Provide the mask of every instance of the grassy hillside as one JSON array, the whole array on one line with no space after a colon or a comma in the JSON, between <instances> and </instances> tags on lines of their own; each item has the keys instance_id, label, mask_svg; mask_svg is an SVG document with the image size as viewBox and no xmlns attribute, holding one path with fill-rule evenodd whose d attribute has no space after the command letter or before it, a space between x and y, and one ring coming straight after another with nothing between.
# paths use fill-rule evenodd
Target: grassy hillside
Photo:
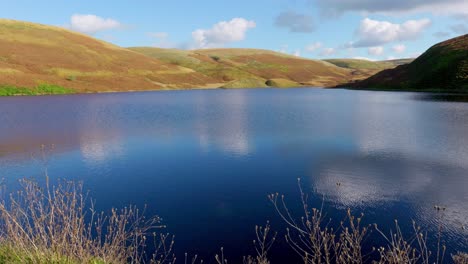
<instances>
[{"instance_id":1,"label":"grassy hillside","mask_svg":"<svg viewBox=\"0 0 468 264\"><path fill-rule=\"evenodd\" d=\"M372 61L360 59L328 59L324 61L334 64L339 67L351 69L359 69L378 70L382 70L394 68L397 66L410 63L414 60L412 59L400 59L394 60L376 61Z\"/></svg>"},{"instance_id":2,"label":"grassy hillside","mask_svg":"<svg viewBox=\"0 0 468 264\"><path fill-rule=\"evenodd\" d=\"M409 63L414 59L385 60L387 61L372 61L361 59L329 59L323 60L334 65L347 69L351 70L353 77L351 81L356 81L368 78L374 75L383 70L390 69L394 68L400 65Z\"/></svg>"},{"instance_id":3,"label":"grassy hillside","mask_svg":"<svg viewBox=\"0 0 468 264\"><path fill-rule=\"evenodd\" d=\"M18 91L47 84L51 84L69 89L73 92L83 92L141 90L186 87L204 87L212 85L217 86L216 81L209 77L198 73L191 69L153 59L138 53L76 33L61 28L31 23L0 19L0 90L6 90L6 87L19 87Z\"/></svg>"},{"instance_id":4,"label":"grassy hillside","mask_svg":"<svg viewBox=\"0 0 468 264\"><path fill-rule=\"evenodd\" d=\"M275 79L287 80L280 83L278 82L268 82L269 86L277 84L282 87L294 87L303 85L312 86L323 86L327 87L336 85L340 83L346 82L353 78L352 71L325 62L300 58L293 56L267 50L249 49L211 49L187 51L173 50L143 47L129 49L135 51L168 63L176 64L193 70L197 72L215 79L220 82L226 83L224 87L234 86L238 88L243 87L243 83L249 86L254 80L254 83L263 82L265 85L268 80Z\"/></svg>"},{"instance_id":5,"label":"grassy hillside","mask_svg":"<svg viewBox=\"0 0 468 264\"><path fill-rule=\"evenodd\" d=\"M123 48L62 28L12 20L0 19L0 95L30 95L142 90L194 88L229 88L317 86L330 87L356 80L362 79L368 76L364 71L340 67L324 61L310 60L272 51L253 49L228 49L184 50L149 48Z\"/></svg>"},{"instance_id":6,"label":"grassy hillside","mask_svg":"<svg viewBox=\"0 0 468 264\"><path fill-rule=\"evenodd\" d=\"M372 61L361 59L328 59L324 61L334 64L339 67L341 67L351 69L359 69L378 70L382 70L391 68L395 67L395 65L391 63L383 61Z\"/></svg>"},{"instance_id":7,"label":"grassy hillside","mask_svg":"<svg viewBox=\"0 0 468 264\"><path fill-rule=\"evenodd\" d=\"M451 39L435 45L411 63L399 66L394 69L385 70L365 80L350 85L357 88L381 89L427 90L449 91L468 91L468 35L464 35L459 37Z\"/></svg>"}]
</instances>

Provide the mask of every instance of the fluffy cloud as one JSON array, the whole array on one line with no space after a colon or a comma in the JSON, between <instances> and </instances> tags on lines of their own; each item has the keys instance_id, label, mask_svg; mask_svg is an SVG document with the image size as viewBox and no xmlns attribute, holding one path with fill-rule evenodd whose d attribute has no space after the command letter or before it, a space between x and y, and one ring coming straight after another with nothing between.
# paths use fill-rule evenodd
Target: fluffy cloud
<instances>
[{"instance_id":1,"label":"fluffy cloud","mask_svg":"<svg viewBox=\"0 0 468 264\"><path fill-rule=\"evenodd\" d=\"M305 50L308 52L313 52L321 48L322 47L322 43L318 42L316 42L311 44L307 46L306 46Z\"/></svg>"},{"instance_id":2,"label":"fluffy cloud","mask_svg":"<svg viewBox=\"0 0 468 264\"><path fill-rule=\"evenodd\" d=\"M358 57L353 57L353 59L364 60L371 61L375 61L375 59L373 59L365 57L357 56Z\"/></svg>"},{"instance_id":3,"label":"fluffy cloud","mask_svg":"<svg viewBox=\"0 0 468 264\"><path fill-rule=\"evenodd\" d=\"M375 56L378 56L383 54L384 50L385 49L381 46L375 46L377 47L372 47L368 48L368 54Z\"/></svg>"},{"instance_id":4,"label":"fluffy cloud","mask_svg":"<svg viewBox=\"0 0 468 264\"><path fill-rule=\"evenodd\" d=\"M299 50L297 50L293 52L292 55L297 56L295 57L300 57L301 55L301 51Z\"/></svg>"},{"instance_id":5,"label":"fluffy cloud","mask_svg":"<svg viewBox=\"0 0 468 264\"><path fill-rule=\"evenodd\" d=\"M193 48L210 48L221 47L228 43L240 41L244 40L246 36L247 31L252 28L256 28L256 24L254 21L250 21L243 18L235 18L229 21L222 21L216 24L210 29L199 29L192 32Z\"/></svg>"},{"instance_id":6,"label":"fluffy cloud","mask_svg":"<svg viewBox=\"0 0 468 264\"><path fill-rule=\"evenodd\" d=\"M435 14L464 16L468 16L468 1L464 0L391 0L393 1L384 0L311 0L312 2L316 2L325 14L330 15L338 15L345 12L358 12L373 13L396 14L400 13L429 12Z\"/></svg>"},{"instance_id":7,"label":"fluffy cloud","mask_svg":"<svg viewBox=\"0 0 468 264\"><path fill-rule=\"evenodd\" d=\"M181 48L181 45L178 45L174 43L169 40L169 34L166 32L149 32L145 34L150 38L154 39L157 41L151 46L162 48Z\"/></svg>"},{"instance_id":8,"label":"fluffy cloud","mask_svg":"<svg viewBox=\"0 0 468 264\"><path fill-rule=\"evenodd\" d=\"M451 30L457 34L461 35L466 34L468 33L468 25L466 24L455 24L457 25L453 25L449 28L453 29Z\"/></svg>"},{"instance_id":9,"label":"fluffy cloud","mask_svg":"<svg viewBox=\"0 0 468 264\"><path fill-rule=\"evenodd\" d=\"M423 54L420 52L415 52L410 54L410 58L416 58L420 56L421 55Z\"/></svg>"},{"instance_id":10,"label":"fluffy cloud","mask_svg":"<svg viewBox=\"0 0 468 264\"><path fill-rule=\"evenodd\" d=\"M385 21L381 21L365 18L361 23L356 33L358 37L358 41L352 43L352 47L372 47L396 41L400 41L413 40L419 37L423 31L431 25L431 20L428 19L412 20L407 21L401 24L395 24Z\"/></svg>"},{"instance_id":11,"label":"fluffy cloud","mask_svg":"<svg viewBox=\"0 0 468 264\"><path fill-rule=\"evenodd\" d=\"M450 35L450 33L449 32L439 31L437 33L436 31L433 35L434 37L444 39L449 37Z\"/></svg>"},{"instance_id":12,"label":"fluffy cloud","mask_svg":"<svg viewBox=\"0 0 468 264\"><path fill-rule=\"evenodd\" d=\"M324 48L320 53L321 56L330 56L336 54L336 49L332 48Z\"/></svg>"},{"instance_id":13,"label":"fluffy cloud","mask_svg":"<svg viewBox=\"0 0 468 264\"><path fill-rule=\"evenodd\" d=\"M113 19L107 18L103 18L95 15L89 14L76 14L71 17L68 27L73 30L84 33L89 34L94 34L101 31L109 30L118 28L123 27L121 23Z\"/></svg>"},{"instance_id":14,"label":"fluffy cloud","mask_svg":"<svg viewBox=\"0 0 468 264\"><path fill-rule=\"evenodd\" d=\"M402 44L399 44L392 47L393 52L398 53L402 53L406 50L406 46Z\"/></svg>"},{"instance_id":15,"label":"fluffy cloud","mask_svg":"<svg viewBox=\"0 0 468 264\"><path fill-rule=\"evenodd\" d=\"M286 11L281 13L276 17L275 24L278 27L287 28L290 32L307 33L313 32L315 29L314 21L312 16L299 13L292 11Z\"/></svg>"}]
</instances>

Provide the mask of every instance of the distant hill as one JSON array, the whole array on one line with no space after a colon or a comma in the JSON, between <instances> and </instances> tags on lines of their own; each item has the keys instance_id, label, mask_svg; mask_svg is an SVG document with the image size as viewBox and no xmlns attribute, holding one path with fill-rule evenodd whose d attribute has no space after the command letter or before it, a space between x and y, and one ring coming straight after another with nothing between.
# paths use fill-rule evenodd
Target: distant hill
<instances>
[{"instance_id":1,"label":"distant hill","mask_svg":"<svg viewBox=\"0 0 468 264\"><path fill-rule=\"evenodd\" d=\"M177 64L213 78L220 82L227 83L222 87L250 87L249 85L262 83L262 87L269 85L277 85L281 87L302 86L320 86L329 87L349 80L352 76L351 71L322 61L306 59L267 50L251 49L210 49L186 51L145 47L128 48L167 63Z\"/></svg>"},{"instance_id":2,"label":"distant hill","mask_svg":"<svg viewBox=\"0 0 468 264\"><path fill-rule=\"evenodd\" d=\"M0 19L0 95L66 93L126 91L167 89L222 88L289 87L309 86L328 87L361 80L383 69L392 67L395 63L342 60L323 61L307 59L272 51L255 49L219 49L185 50L150 48L146 47L124 48L78 33L57 27L19 21Z\"/></svg>"},{"instance_id":3,"label":"distant hill","mask_svg":"<svg viewBox=\"0 0 468 264\"><path fill-rule=\"evenodd\" d=\"M164 62L87 36L60 28L25 22L0 19L0 85L10 85L32 87L40 83L47 83L64 86L76 92L93 92L165 89L185 87L219 87L217 80L184 67Z\"/></svg>"},{"instance_id":4,"label":"distant hill","mask_svg":"<svg viewBox=\"0 0 468 264\"><path fill-rule=\"evenodd\" d=\"M395 60L377 61L373 61L362 59L327 59L323 60L334 65L351 70L352 75L356 78L350 81L355 81L365 79L374 75L383 70L395 68L395 67L400 65L407 64L413 61L415 59L401 59Z\"/></svg>"},{"instance_id":5,"label":"distant hill","mask_svg":"<svg viewBox=\"0 0 468 264\"><path fill-rule=\"evenodd\" d=\"M333 64L340 67L352 69L358 69L379 70L390 69L400 65L411 63L414 59L407 58L409 59L386 60L384 61L373 61L362 59L329 59L323 60Z\"/></svg>"},{"instance_id":6,"label":"distant hill","mask_svg":"<svg viewBox=\"0 0 468 264\"><path fill-rule=\"evenodd\" d=\"M439 43L433 46L419 57L409 64L399 66L393 69L385 70L367 79L350 84L350 87L372 89L391 89L414 90L462 91L468 91L468 34Z\"/></svg>"}]
</instances>

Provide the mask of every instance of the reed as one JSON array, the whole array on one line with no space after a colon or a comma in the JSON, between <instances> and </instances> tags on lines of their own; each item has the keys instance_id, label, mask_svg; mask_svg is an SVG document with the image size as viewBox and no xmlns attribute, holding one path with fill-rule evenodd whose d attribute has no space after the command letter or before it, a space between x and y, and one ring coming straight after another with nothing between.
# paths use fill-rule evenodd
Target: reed
<instances>
[{"instance_id":1,"label":"reed","mask_svg":"<svg viewBox=\"0 0 468 264\"><path fill-rule=\"evenodd\" d=\"M69 181L62 181L57 186L49 187L48 179L44 189L37 182L25 179L20 181L22 187L20 191L10 195L8 203L4 200L0 204L0 230L1 234L0 243L3 252L2 257L6 263L142 263L146 262L157 263L168 263L174 258L171 254L173 243L172 238L166 234L156 235L156 230L163 227L158 217L146 218L144 211L132 206L121 209L111 209L110 213L98 212L94 209L94 202L84 193L82 184ZM155 240L156 252L149 256L145 255L149 236L153 236Z\"/></svg>"}]
</instances>

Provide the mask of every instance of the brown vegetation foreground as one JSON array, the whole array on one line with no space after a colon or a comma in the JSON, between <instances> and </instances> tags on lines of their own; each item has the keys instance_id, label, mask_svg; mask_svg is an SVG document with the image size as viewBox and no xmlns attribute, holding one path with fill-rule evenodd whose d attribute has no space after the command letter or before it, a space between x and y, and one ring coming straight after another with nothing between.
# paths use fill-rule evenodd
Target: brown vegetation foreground
<instances>
[{"instance_id":1,"label":"brown vegetation foreground","mask_svg":"<svg viewBox=\"0 0 468 264\"><path fill-rule=\"evenodd\" d=\"M174 239L167 234L156 235L155 231L163 227L158 217L145 218L144 213L133 206L118 210L113 208L108 215L94 211L94 204L82 190L82 184L65 181L55 187L50 187L47 180L44 189L35 181L21 180L22 189L10 196L8 204L3 200L0 204L0 263L91 263L95 264L118 263L177 263L173 252ZM419 263L446 263L448 258L445 254L445 246L439 244L437 252L430 252L427 246L427 234L414 224L414 235L403 234L396 221L395 231L386 236L376 225L362 225L362 215L355 218L348 209L347 217L336 230L330 227L330 220L325 219L321 209L309 208L306 195L300 186L301 201L303 208L303 216L297 219L289 211L283 196L275 193L268 197L280 216L288 226L284 237L294 251L301 257L304 264L321 263L377 263L382 264ZM257 239L253 241L256 255L242 258L244 264L270 264L268 254L277 237L267 222L265 227L255 227ZM371 230L376 231L387 241L386 245L364 252L363 241ZM460 253L450 258L457 264L468 264L468 254ZM228 262L221 247L221 254L214 257L218 264L227 264ZM186 254L183 263L204 263L195 256L190 261ZM148 242L154 240L154 253L147 255ZM150 235L155 239L147 239Z\"/></svg>"}]
</instances>

